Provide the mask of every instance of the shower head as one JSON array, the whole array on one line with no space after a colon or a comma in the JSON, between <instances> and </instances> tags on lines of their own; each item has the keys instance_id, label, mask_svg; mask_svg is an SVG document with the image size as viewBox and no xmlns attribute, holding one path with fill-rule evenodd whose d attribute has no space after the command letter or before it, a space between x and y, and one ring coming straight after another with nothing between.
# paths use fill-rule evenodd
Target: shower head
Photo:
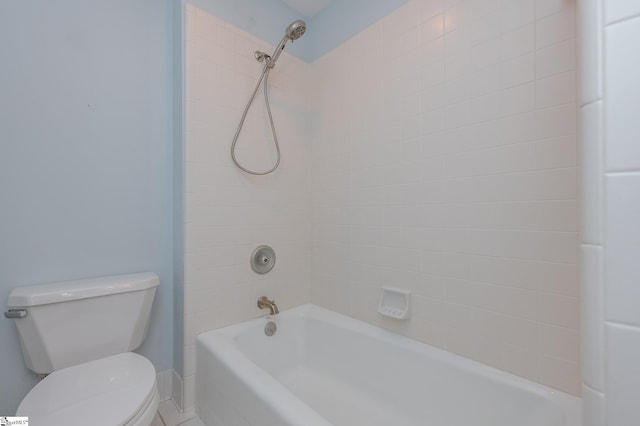
<instances>
[{"instance_id":1,"label":"shower head","mask_svg":"<svg viewBox=\"0 0 640 426\"><path fill-rule=\"evenodd\" d=\"M296 40L302 36L306 31L306 23L301 20L297 20L293 22L286 28L285 33L286 37L292 41Z\"/></svg>"},{"instance_id":2,"label":"shower head","mask_svg":"<svg viewBox=\"0 0 640 426\"><path fill-rule=\"evenodd\" d=\"M296 20L287 27L285 31L285 35L275 50L270 63L272 68L282 52L283 51L287 41L291 40L292 42L296 40L302 36L306 31L306 23L301 20Z\"/></svg>"}]
</instances>

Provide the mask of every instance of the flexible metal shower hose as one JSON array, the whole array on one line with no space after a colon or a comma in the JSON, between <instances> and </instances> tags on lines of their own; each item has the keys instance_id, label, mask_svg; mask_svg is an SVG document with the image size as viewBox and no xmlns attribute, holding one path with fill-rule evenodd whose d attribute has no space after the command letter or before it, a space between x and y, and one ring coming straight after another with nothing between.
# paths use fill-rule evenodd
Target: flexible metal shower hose
<instances>
[{"instance_id":1,"label":"flexible metal shower hose","mask_svg":"<svg viewBox=\"0 0 640 426\"><path fill-rule=\"evenodd\" d=\"M267 63L265 63L261 76L245 108L236 131L231 148L231 154L234 164L243 171L255 175L265 175L271 173L276 170L280 162L280 150L277 138L276 130L274 124L268 98L268 77L272 67ZM264 94L266 106L271 127L277 154L277 159L275 165L270 169L266 171L254 171L246 168L240 165L235 155L235 148L241 131L248 112L248 111L264 78Z\"/></svg>"}]
</instances>

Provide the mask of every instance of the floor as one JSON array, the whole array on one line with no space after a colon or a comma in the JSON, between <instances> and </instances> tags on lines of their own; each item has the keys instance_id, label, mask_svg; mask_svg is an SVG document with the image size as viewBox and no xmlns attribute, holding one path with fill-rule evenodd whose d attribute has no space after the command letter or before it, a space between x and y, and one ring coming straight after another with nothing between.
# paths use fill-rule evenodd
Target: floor
<instances>
[{"instance_id":1,"label":"floor","mask_svg":"<svg viewBox=\"0 0 640 426\"><path fill-rule=\"evenodd\" d=\"M160 403L159 406L158 411L151 425L152 426L204 426L204 423L194 414L185 414L180 412L171 399Z\"/></svg>"}]
</instances>

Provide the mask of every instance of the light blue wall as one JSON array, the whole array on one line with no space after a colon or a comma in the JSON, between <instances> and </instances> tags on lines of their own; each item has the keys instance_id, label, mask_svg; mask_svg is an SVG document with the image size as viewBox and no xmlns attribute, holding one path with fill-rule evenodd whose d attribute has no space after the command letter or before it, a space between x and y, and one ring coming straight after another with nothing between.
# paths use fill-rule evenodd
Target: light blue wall
<instances>
[{"instance_id":1,"label":"light blue wall","mask_svg":"<svg viewBox=\"0 0 640 426\"><path fill-rule=\"evenodd\" d=\"M279 0L189 0L188 2L215 15L220 18L266 41L271 41L274 47L280 42L284 35L285 28L293 21L299 19L306 19L301 14ZM289 43L285 50L309 62L308 52L309 44L307 35L293 43Z\"/></svg>"},{"instance_id":2,"label":"light blue wall","mask_svg":"<svg viewBox=\"0 0 640 426\"><path fill-rule=\"evenodd\" d=\"M307 58L312 61L327 53L361 31L407 2L409 0L334 0L329 6L310 19L309 27L315 29L311 35L307 54ZM385 52L372 52L372 58L378 57L383 58ZM372 59L373 62L381 63L382 59Z\"/></svg>"},{"instance_id":3,"label":"light blue wall","mask_svg":"<svg viewBox=\"0 0 640 426\"><path fill-rule=\"evenodd\" d=\"M287 43L286 51L308 62L312 62L407 2L409 0L335 0L327 7L312 17L306 17L279 0L190 0L189 2L246 31L264 40L273 42L274 47L282 39L286 27L297 18L307 21L307 31L304 36L293 43Z\"/></svg>"},{"instance_id":4,"label":"light blue wall","mask_svg":"<svg viewBox=\"0 0 640 426\"><path fill-rule=\"evenodd\" d=\"M111 274L150 270L160 274L161 283L155 303L149 335L140 352L152 360L159 371L172 368L173 321L172 222L172 0L67 0L61 1L5 0L0 3L0 299L3 309L10 289L22 285ZM11 415L36 379L23 365L14 323L0 318L0 415Z\"/></svg>"}]
</instances>

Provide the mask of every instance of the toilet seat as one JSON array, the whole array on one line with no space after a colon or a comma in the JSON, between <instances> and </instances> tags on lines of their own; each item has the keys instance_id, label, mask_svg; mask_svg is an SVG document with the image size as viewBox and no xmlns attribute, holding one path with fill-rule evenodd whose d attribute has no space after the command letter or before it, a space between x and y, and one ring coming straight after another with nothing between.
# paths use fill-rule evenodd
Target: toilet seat
<instances>
[{"instance_id":1,"label":"toilet seat","mask_svg":"<svg viewBox=\"0 0 640 426\"><path fill-rule=\"evenodd\" d=\"M157 409L159 398L155 380L156 372L150 361L143 357L134 353L128 352L96 360L55 371L40 382L25 397L18 408L17 415L28 416L33 425L98 426L110 426L149 425Z\"/></svg>"}]
</instances>

